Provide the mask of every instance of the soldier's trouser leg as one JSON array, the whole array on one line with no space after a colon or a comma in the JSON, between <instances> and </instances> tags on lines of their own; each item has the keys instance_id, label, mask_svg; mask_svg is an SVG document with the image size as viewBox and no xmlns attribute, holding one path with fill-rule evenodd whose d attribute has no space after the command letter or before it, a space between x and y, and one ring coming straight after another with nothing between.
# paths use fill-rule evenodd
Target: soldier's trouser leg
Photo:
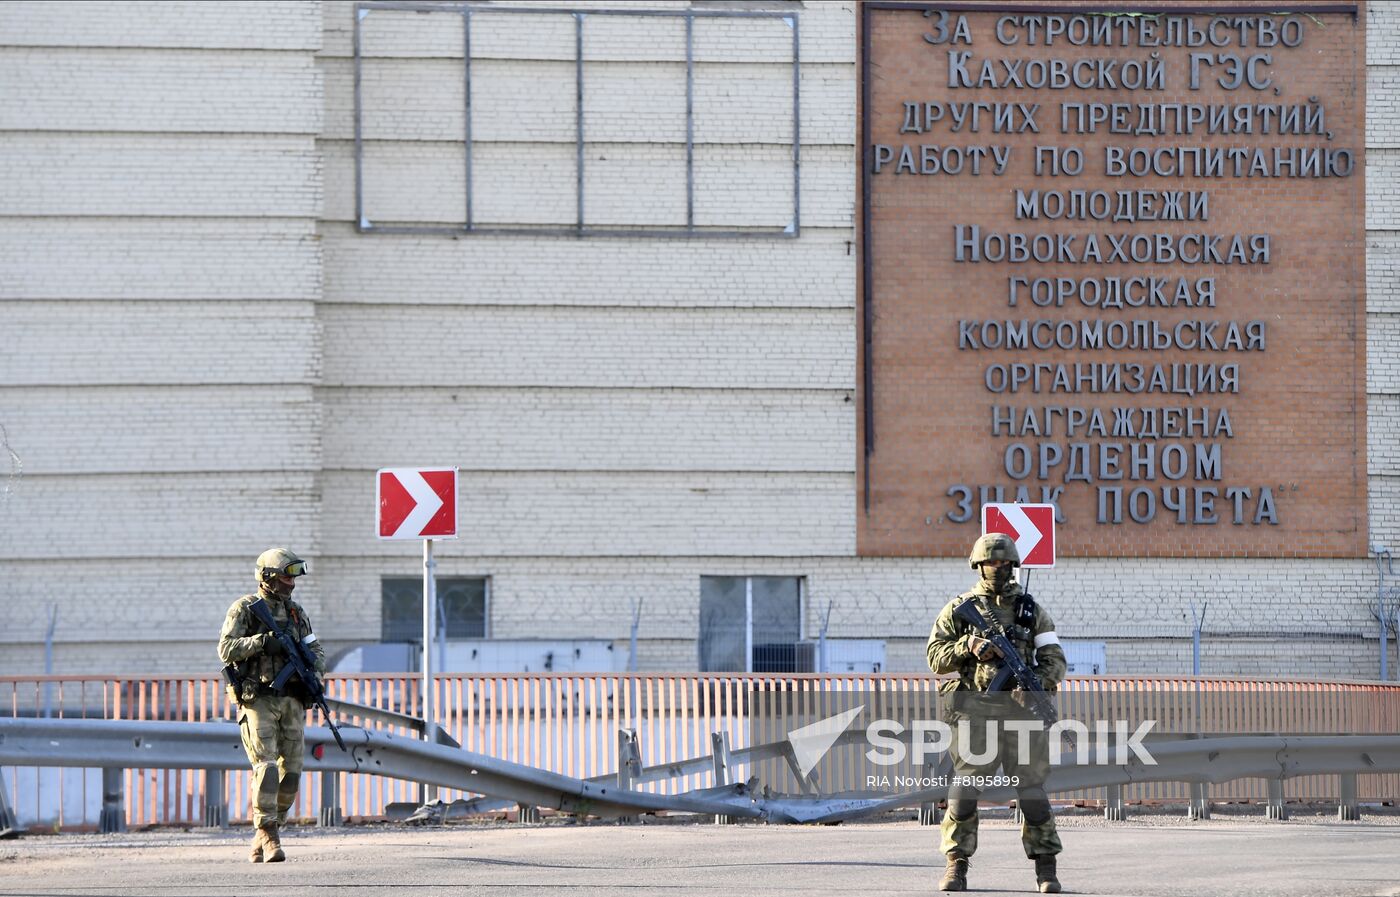
<instances>
[{"instance_id":1,"label":"soldier's trouser leg","mask_svg":"<svg viewBox=\"0 0 1400 897\"><path fill-rule=\"evenodd\" d=\"M976 852L979 819L976 799L957 799L948 801L948 811L944 816L940 824L940 851L945 854L954 851L965 857L970 857Z\"/></svg>"},{"instance_id":2,"label":"soldier's trouser leg","mask_svg":"<svg viewBox=\"0 0 1400 897\"><path fill-rule=\"evenodd\" d=\"M264 696L241 708L239 717L241 737L252 768L250 787L250 813L254 827L280 822L295 798L303 760L303 734L305 710L297 699L288 697Z\"/></svg>"},{"instance_id":3,"label":"soldier's trouser leg","mask_svg":"<svg viewBox=\"0 0 1400 897\"><path fill-rule=\"evenodd\" d=\"M241 739L252 768L249 793L250 815L254 828L260 828L276 819L276 800L277 776L274 770L277 762L276 728L274 698L260 697L240 708L239 719Z\"/></svg>"},{"instance_id":4,"label":"soldier's trouser leg","mask_svg":"<svg viewBox=\"0 0 1400 897\"><path fill-rule=\"evenodd\" d=\"M1022 815L1022 839L1024 851L1029 859L1039 855L1057 855L1063 850L1057 831L1048 795L1042 786L1049 772L1048 737L1044 731L1031 733L1029 739L1029 756L1023 764L1014 744L1004 767L1007 775L1019 779L1017 790L1018 806Z\"/></svg>"},{"instance_id":5,"label":"soldier's trouser leg","mask_svg":"<svg viewBox=\"0 0 1400 897\"><path fill-rule=\"evenodd\" d=\"M948 811L940 826L940 851L945 854L954 851L965 857L971 857L977 849L978 817L977 807L978 789L957 783L960 778L989 776L994 774L1000 762L996 753L987 753L987 728L985 719L965 718L949 720L955 732L949 752L953 762L953 780L949 792ZM967 722L965 741L961 723Z\"/></svg>"},{"instance_id":6,"label":"soldier's trouser leg","mask_svg":"<svg viewBox=\"0 0 1400 897\"><path fill-rule=\"evenodd\" d=\"M1018 805L1023 815L1022 835L1023 847L1028 857L1059 854L1062 849L1047 795L1042 786L1049 773L1048 737L1044 731L1031 732L1024 746L1021 733L1007 728L1004 720L996 719L995 751L989 751L987 718L964 717L967 723L965 739L959 722L954 722L954 739L950 750L953 760L955 782L950 791L949 810L941 826L940 850L945 853L953 850L970 857L977 847L977 789L956 785L956 777L991 777L1000 768L1004 774L1017 780Z\"/></svg>"},{"instance_id":7,"label":"soldier's trouser leg","mask_svg":"<svg viewBox=\"0 0 1400 897\"><path fill-rule=\"evenodd\" d=\"M290 703L282 719L282 728L280 741L282 749L279 764L279 783L277 796L278 823L285 823L288 811L296 799L304 761L304 745L305 709L297 699L287 698Z\"/></svg>"},{"instance_id":8,"label":"soldier's trouser leg","mask_svg":"<svg viewBox=\"0 0 1400 897\"><path fill-rule=\"evenodd\" d=\"M1048 798L1042 787L1035 787L1018 789L1018 803L1023 819L1021 832L1023 847L1028 858L1033 858L1039 855L1057 855L1063 850Z\"/></svg>"}]
</instances>

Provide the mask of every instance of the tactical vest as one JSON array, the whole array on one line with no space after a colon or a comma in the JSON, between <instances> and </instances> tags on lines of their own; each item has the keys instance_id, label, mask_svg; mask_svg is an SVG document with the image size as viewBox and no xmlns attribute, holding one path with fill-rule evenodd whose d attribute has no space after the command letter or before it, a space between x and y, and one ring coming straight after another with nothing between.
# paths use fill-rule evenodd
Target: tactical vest
<instances>
[{"instance_id":1,"label":"tactical vest","mask_svg":"<svg viewBox=\"0 0 1400 897\"><path fill-rule=\"evenodd\" d=\"M236 663L235 667L241 680L246 684L251 684L259 693L270 693L267 688L288 661L285 656L272 657L265 654L259 654ZM275 621L294 638L300 641L312 632L306 621L305 613L298 604L290 599L282 599L277 601L267 600ZM250 612L245 611L249 626L246 636L254 636L271 631L259 619ZM242 597L249 605L263 595L255 594ZM294 695L296 688L286 691Z\"/></svg>"},{"instance_id":2,"label":"tactical vest","mask_svg":"<svg viewBox=\"0 0 1400 897\"><path fill-rule=\"evenodd\" d=\"M979 596L973 591L959 596L958 601L980 597L984 612L994 615L1020 653L1023 661L1032 668L1036 666L1034 642L1034 627L1036 615L1036 605L1032 596L1024 592L1015 599L1009 624L997 613L998 605L985 596ZM987 662L980 662L970 657L960 668L961 689L980 692L986 690L997 670L995 658ZM968 632L976 632L969 625Z\"/></svg>"}]
</instances>

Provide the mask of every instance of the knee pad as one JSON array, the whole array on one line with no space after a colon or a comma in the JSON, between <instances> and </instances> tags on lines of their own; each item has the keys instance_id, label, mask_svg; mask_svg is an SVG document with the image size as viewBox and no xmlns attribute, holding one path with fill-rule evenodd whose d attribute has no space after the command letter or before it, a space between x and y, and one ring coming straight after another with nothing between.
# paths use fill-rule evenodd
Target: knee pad
<instances>
[{"instance_id":1,"label":"knee pad","mask_svg":"<svg viewBox=\"0 0 1400 897\"><path fill-rule=\"evenodd\" d=\"M1028 785L1016 789L1017 800L1022 802L1037 801L1048 801L1048 794L1041 785Z\"/></svg>"},{"instance_id":2,"label":"knee pad","mask_svg":"<svg viewBox=\"0 0 1400 897\"><path fill-rule=\"evenodd\" d=\"M1034 826L1042 825L1053 817L1048 797L1042 788L1036 787L1022 790L1018 792L1018 806L1027 824Z\"/></svg>"},{"instance_id":3,"label":"knee pad","mask_svg":"<svg viewBox=\"0 0 1400 897\"><path fill-rule=\"evenodd\" d=\"M948 814L954 820L960 822L969 821L977 817L977 800L956 799L948 801Z\"/></svg>"}]
</instances>

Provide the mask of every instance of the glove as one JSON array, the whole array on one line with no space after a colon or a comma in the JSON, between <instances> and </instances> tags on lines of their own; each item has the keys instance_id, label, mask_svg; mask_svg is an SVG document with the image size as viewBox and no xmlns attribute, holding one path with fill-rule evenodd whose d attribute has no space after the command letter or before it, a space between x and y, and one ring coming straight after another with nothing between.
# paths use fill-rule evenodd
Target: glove
<instances>
[{"instance_id":1,"label":"glove","mask_svg":"<svg viewBox=\"0 0 1400 897\"><path fill-rule=\"evenodd\" d=\"M988 639L974 635L969 635L967 644L968 650L977 661L988 661L994 657L999 658L1003 656L1001 651Z\"/></svg>"},{"instance_id":2,"label":"glove","mask_svg":"<svg viewBox=\"0 0 1400 897\"><path fill-rule=\"evenodd\" d=\"M284 655L286 651L280 640L271 632L263 633L259 636L261 642L259 648L260 652L266 656L273 657Z\"/></svg>"}]
</instances>

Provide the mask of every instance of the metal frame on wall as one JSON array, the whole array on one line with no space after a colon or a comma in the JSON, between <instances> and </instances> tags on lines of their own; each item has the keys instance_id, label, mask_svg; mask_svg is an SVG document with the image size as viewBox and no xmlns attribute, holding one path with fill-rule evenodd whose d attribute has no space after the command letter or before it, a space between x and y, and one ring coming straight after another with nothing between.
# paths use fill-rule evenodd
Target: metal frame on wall
<instances>
[{"instance_id":1,"label":"metal frame on wall","mask_svg":"<svg viewBox=\"0 0 1400 897\"><path fill-rule=\"evenodd\" d=\"M386 2L364 2L355 4L353 27L353 68L355 207L356 229L361 233L403 234L568 236L581 237L678 238L749 238L758 237L797 238L800 234L800 46L797 13L768 11L575 9L556 7L489 7L458 4L425 4ZM575 21L575 79L576 213L574 226L527 226L481 225L475 221L473 203L471 32L473 15L486 14L570 15ZM462 225L376 225L365 215L364 200L362 69L361 23L372 10L428 13L433 12L456 13L463 18L463 47L465 176L465 220ZM585 143L583 30L585 19L591 16L683 18L685 23L686 66L686 220L684 224L626 228L589 226L585 219L584 147ZM782 20L792 31L792 218L785 227L705 228L695 224L694 127L694 22L696 18Z\"/></svg>"}]
</instances>

